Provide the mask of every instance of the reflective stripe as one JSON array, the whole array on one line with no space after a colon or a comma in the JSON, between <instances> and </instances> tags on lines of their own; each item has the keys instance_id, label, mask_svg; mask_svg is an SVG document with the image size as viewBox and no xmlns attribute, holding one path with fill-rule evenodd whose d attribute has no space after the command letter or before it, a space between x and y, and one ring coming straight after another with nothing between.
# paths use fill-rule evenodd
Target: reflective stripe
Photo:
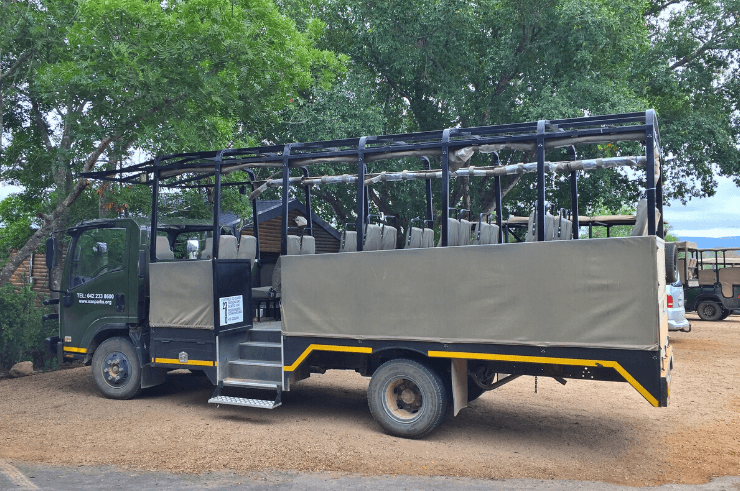
<instances>
[{"instance_id":1,"label":"reflective stripe","mask_svg":"<svg viewBox=\"0 0 740 491\"><path fill-rule=\"evenodd\" d=\"M510 355L457 352L429 351L427 356L441 358L457 358L513 362L532 363L544 363L562 365L569 365L613 368L649 402L655 407L659 407L659 402L618 363L614 361L590 360L579 359Z\"/></svg>"},{"instance_id":2,"label":"reflective stripe","mask_svg":"<svg viewBox=\"0 0 740 491\"><path fill-rule=\"evenodd\" d=\"M368 347L354 347L348 346L328 345L310 344L292 365L284 367L284 371L289 372L294 371L309 354L314 351L350 352L359 353L372 353L372 348Z\"/></svg>"},{"instance_id":3,"label":"reflective stripe","mask_svg":"<svg viewBox=\"0 0 740 491\"><path fill-rule=\"evenodd\" d=\"M182 365L205 366L215 366L218 364L214 361L190 360L184 363L179 361L179 359L171 359L157 358L153 358L152 361L154 363L171 364Z\"/></svg>"},{"instance_id":4,"label":"reflective stripe","mask_svg":"<svg viewBox=\"0 0 740 491\"><path fill-rule=\"evenodd\" d=\"M87 349L83 348L70 347L64 346L63 349L63 351L73 352L80 353L87 353Z\"/></svg>"}]
</instances>

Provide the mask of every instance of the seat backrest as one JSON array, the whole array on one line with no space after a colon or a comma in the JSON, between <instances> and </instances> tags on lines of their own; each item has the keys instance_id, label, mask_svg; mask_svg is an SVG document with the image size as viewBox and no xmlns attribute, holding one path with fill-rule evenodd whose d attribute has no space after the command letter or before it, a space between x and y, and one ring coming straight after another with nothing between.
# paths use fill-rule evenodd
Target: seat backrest
<instances>
[{"instance_id":1,"label":"seat backrest","mask_svg":"<svg viewBox=\"0 0 740 491\"><path fill-rule=\"evenodd\" d=\"M698 279L699 285L706 285L713 286L716 282L716 275L714 270L708 270L702 269L698 271Z\"/></svg>"},{"instance_id":2,"label":"seat backrest","mask_svg":"<svg viewBox=\"0 0 740 491\"><path fill-rule=\"evenodd\" d=\"M200 253L200 259L210 259L212 258L213 248L213 238L208 236L205 240L203 249Z\"/></svg>"},{"instance_id":3,"label":"seat backrest","mask_svg":"<svg viewBox=\"0 0 740 491\"><path fill-rule=\"evenodd\" d=\"M405 246L406 249L413 248L422 248L422 243L423 229L416 227L410 227L408 231Z\"/></svg>"},{"instance_id":4,"label":"seat backrest","mask_svg":"<svg viewBox=\"0 0 740 491\"><path fill-rule=\"evenodd\" d=\"M459 222L458 237L457 244L455 244L459 246L470 245L471 243L471 237L472 223L468 220L462 218Z\"/></svg>"},{"instance_id":5,"label":"seat backrest","mask_svg":"<svg viewBox=\"0 0 740 491\"><path fill-rule=\"evenodd\" d=\"M342 235L340 245L340 252L352 252L357 251L357 232L345 230Z\"/></svg>"},{"instance_id":6,"label":"seat backrest","mask_svg":"<svg viewBox=\"0 0 740 491\"><path fill-rule=\"evenodd\" d=\"M231 235L221 235L219 241L219 259L236 259L238 255L237 237Z\"/></svg>"},{"instance_id":7,"label":"seat backrest","mask_svg":"<svg viewBox=\"0 0 740 491\"><path fill-rule=\"evenodd\" d=\"M302 238L300 250L300 255L311 254L315 254L316 247L315 242L315 237L308 235L304 235Z\"/></svg>"},{"instance_id":8,"label":"seat backrest","mask_svg":"<svg viewBox=\"0 0 740 491\"><path fill-rule=\"evenodd\" d=\"M499 238L499 231L500 229L498 225L494 224L486 224L489 231L490 239L489 244L498 244L500 243Z\"/></svg>"},{"instance_id":9,"label":"seat backrest","mask_svg":"<svg viewBox=\"0 0 740 491\"><path fill-rule=\"evenodd\" d=\"M237 256L238 259L247 259L251 262L254 262L257 252L257 240L255 236L249 235L241 235L240 242L238 247Z\"/></svg>"},{"instance_id":10,"label":"seat backrest","mask_svg":"<svg viewBox=\"0 0 740 491\"><path fill-rule=\"evenodd\" d=\"M629 236L648 236L648 219L647 200L643 199L638 202L636 214L636 222ZM661 216L659 211L656 208L655 213L655 218L656 228Z\"/></svg>"},{"instance_id":11,"label":"seat backrest","mask_svg":"<svg viewBox=\"0 0 740 491\"><path fill-rule=\"evenodd\" d=\"M452 218L448 218L448 246L455 246L459 245L460 231L460 221L456 219ZM436 247L441 247L442 238L440 237Z\"/></svg>"},{"instance_id":12,"label":"seat backrest","mask_svg":"<svg viewBox=\"0 0 740 491\"><path fill-rule=\"evenodd\" d=\"M422 241L421 248L429 248L434 247L434 232L433 228L424 228L422 232Z\"/></svg>"},{"instance_id":13,"label":"seat backrest","mask_svg":"<svg viewBox=\"0 0 740 491\"><path fill-rule=\"evenodd\" d=\"M393 250L396 248L397 236L397 229L391 226L385 225L382 229L381 250Z\"/></svg>"},{"instance_id":14,"label":"seat backrest","mask_svg":"<svg viewBox=\"0 0 740 491\"><path fill-rule=\"evenodd\" d=\"M730 267L732 268L723 268L719 269L719 280L721 284L722 292L723 296L727 298L733 297L733 285L737 285L740 286L740 268Z\"/></svg>"},{"instance_id":15,"label":"seat backrest","mask_svg":"<svg viewBox=\"0 0 740 491\"><path fill-rule=\"evenodd\" d=\"M572 222L564 217L555 217L554 240L568 240L572 239Z\"/></svg>"},{"instance_id":16,"label":"seat backrest","mask_svg":"<svg viewBox=\"0 0 740 491\"><path fill-rule=\"evenodd\" d=\"M174 252L170 248L169 242L167 236L156 236L156 255L157 259L164 260L174 260Z\"/></svg>"},{"instance_id":17,"label":"seat backrest","mask_svg":"<svg viewBox=\"0 0 740 491\"><path fill-rule=\"evenodd\" d=\"M287 235L287 255L299 255L301 252L301 237L296 235Z\"/></svg>"},{"instance_id":18,"label":"seat backrest","mask_svg":"<svg viewBox=\"0 0 740 491\"><path fill-rule=\"evenodd\" d=\"M281 258L279 257L274 265L272 272L272 283L271 281L272 288L278 296L281 292Z\"/></svg>"},{"instance_id":19,"label":"seat backrest","mask_svg":"<svg viewBox=\"0 0 740 491\"><path fill-rule=\"evenodd\" d=\"M684 273L684 269L685 265L686 262L684 258L679 258L677 262L677 267L679 274L680 279L682 284L686 285L686 277Z\"/></svg>"},{"instance_id":20,"label":"seat backrest","mask_svg":"<svg viewBox=\"0 0 740 491\"><path fill-rule=\"evenodd\" d=\"M380 225L372 224L367 224L365 227L365 235L363 245L363 251L371 251L380 250L382 245L382 229Z\"/></svg>"}]
</instances>

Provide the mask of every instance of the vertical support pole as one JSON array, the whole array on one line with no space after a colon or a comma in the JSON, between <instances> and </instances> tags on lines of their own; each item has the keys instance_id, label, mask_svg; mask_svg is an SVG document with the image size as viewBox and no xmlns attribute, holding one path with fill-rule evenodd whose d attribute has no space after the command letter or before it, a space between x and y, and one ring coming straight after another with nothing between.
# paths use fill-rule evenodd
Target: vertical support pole
<instances>
[{"instance_id":1,"label":"vertical support pole","mask_svg":"<svg viewBox=\"0 0 740 491\"><path fill-rule=\"evenodd\" d=\"M659 175L657 180L656 193L656 201L658 209L660 216L657 226L657 235L661 238L665 238L664 218L663 213L663 173L662 164L659 164Z\"/></svg>"},{"instance_id":2,"label":"vertical support pole","mask_svg":"<svg viewBox=\"0 0 740 491\"><path fill-rule=\"evenodd\" d=\"M646 186L648 218L648 235L656 235L656 229L655 215L656 205L655 163L655 112L649 109L646 113L646 124L648 127L646 131L646 167L647 173Z\"/></svg>"},{"instance_id":3,"label":"vertical support pole","mask_svg":"<svg viewBox=\"0 0 740 491\"><path fill-rule=\"evenodd\" d=\"M545 173L544 169L545 163L545 128L548 121L540 120L537 125L537 150L536 148L537 159L537 241L545 241Z\"/></svg>"},{"instance_id":4,"label":"vertical support pole","mask_svg":"<svg viewBox=\"0 0 740 491\"><path fill-rule=\"evenodd\" d=\"M158 222L158 205L160 181L159 170L160 158L156 157L153 164L154 169L153 173L152 196L152 208L150 242L149 246L150 248L150 263L154 263L157 261L156 256L156 242Z\"/></svg>"},{"instance_id":5,"label":"vertical support pole","mask_svg":"<svg viewBox=\"0 0 740 491\"><path fill-rule=\"evenodd\" d=\"M502 225L502 201L501 178L500 176L494 176L494 187L496 207L496 223L498 227L498 242L503 244L503 233L504 233ZM496 166L500 165L499 156L497 152L492 152L492 165ZM507 235L507 243L508 241L508 233Z\"/></svg>"},{"instance_id":6,"label":"vertical support pole","mask_svg":"<svg viewBox=\"0 0 740 491\"><path fill-rule=\"evenodd\" d=\"M441 197L442 201L441 206L442 210L441 245L444 247L448 247L449 229L448 221L450 205L449 198L449 144L451 129L445 129L442 136L441 159L442 176L441 183Z\"/></svg>"},{"instance_id":7,"label":"vertical support pole","mask_svg":"<svg viewBox=\"0 0 740 491\"><path fill-rule=\"evenodd\" d=\"M221 165L223 153L223 150L218 152L215 163L215 178L213 200L214 198L213 219L213 245L212 258L218 258L219 253L220 231L221 198Z\"/></svg>"},{"instance_id":8,"label":"vertical support pole","mask_svg":"<svg viewBox=\"0 0 740 491\"><path fill-rule=\"evenodd\" d=\"M305 204L308 223L307 227L310 231L310 235L314 235L313 230L312 210L311 205L311 198L310 187L311 186L307 185L303 187L305 199ZM304 166L301 169L304 178L309 178L309 172L308 168Z\"/></svg>"},{"instance_id":9,"label":"vertical support pole","mask_svg":"<svg viewBox=\"0 0 740 491\"><path fill-rule=\"evenodd\" d=\"M426 219L427 223L433 227L433 220L434 222L433 213L432 190L432 182L431 178L425 179L426 191ZM428 157L421 157L422 162L424 170L431 171L431 164Z\"/></svg>"},{"instance_id":10,"label":"vertical support pole","mask_svg":"<svg viewBox=\"0 0 740 491\"><path fill-rule=\"evenodd\" d=\"M572 239L579 239L579 224L578 181L578 175L577 171L571 171L570 176L571 199L572 217ZM568 149L569 156L571 161L577 160L577 153L575 147L571 145Z\"/></svg>"},{"instance_id":11,"label":"vertical support pole","mask_svg":"<svg viewBox=\"0 0 740 491\"><path fill-rule=\"evenodd\" d=\"M253 231L256 241L256 253L255 262L259 263L261 258L260 257L260 248L259 229L258 220L257 197L251 201L253 212ZM254 183L256 179L256 175L252 169L245 169L250 178L251 183L251 188L254 193L254 189L255 191Z\"/></svg>"},{"instance_id":12,"label":"vertical support pole","mask_svg":"<svg viewBox=\"0 0 740 491\"><path fill-rule=\"evenodd\" d=\"M365 164L364 157L367 138L364 136L359 139L358 145L357 200L357 218L356 222L357 240L357 251L363 251L364 228L366 217L366 199L367 189L364 183L365 177Z\"/></svg>"},{"instance_id":13,"label":"vertical support pole","mask_svg":"<svg viewBox=\"0 0 740 491\"><path fill-rule=\"evenodd\" d=\"M281 255L287 255L288 230L289 198L289 188L290 190L289 179L290 173L289 160L292 144L286 144L283 153L282 198L281 209L282 213L281 224Z\"/></svg>"}]
</instances>

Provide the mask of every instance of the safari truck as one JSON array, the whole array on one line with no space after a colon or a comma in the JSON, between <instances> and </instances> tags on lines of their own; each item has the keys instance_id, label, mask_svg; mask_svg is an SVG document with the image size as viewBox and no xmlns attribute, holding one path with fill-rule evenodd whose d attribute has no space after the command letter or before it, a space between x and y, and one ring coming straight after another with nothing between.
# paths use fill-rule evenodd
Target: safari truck
<instances>
[{"instance_id":1,"label":"safari truck","mask_svg":"<svg viewBox=\"0 0 740 491\"><path fill-rule=\"evenodd\" d=\"M736 310L740 308L740 257L737 253L740 248L719 248L699 249L695 243L682 241L679 245L678 269L684 286L686 311L696 311L700 318L706 321L713 321L724 320Z\"/></svg>"},{"instance_id":2,"label":"safari truck","mask_svg":"<svg viewBox=\"0 0 740 491\"><path fill-rule=\"evenodd\" d=\"M353 370L369 377L368 402L371 413L386 432L403 437L420 438L482 394L522 377L552 377L564 384L569 379L627 382L655 408L668 405L673 357L667 329L665 244L663 240L659 129L654 111L636 113L391 135L159 156L138 166L82 174L91 179L152 186L152 216L146 221L126 218L85 222L73 227L60 290L59 336L47 341L62 360L82 360L91 365L94 384L106 398L127 399L163 381L170 369L202 370L215 387L209 403L264 408L280 407L282 394L307 377L333 369ZM622 238L578 239L578 212L557 217L548 211L545 174L565 174L571 179L571 209L578 210L578 176L589 170L622 166L645 170L646 192L645 235ZM234 236L219 223L221 195L235 187L248 196L255 211L260 194L276 188L283 196L279 255L260 254L262 235L256 219ZM356 198L356 222L344 228L338 252L317 254L312 226L311 187L349 185ZM536 172L537 200L528 222L529 243L502 243L501 176ZM368 189L377 184L413 180L426 181L426 215L403 225L371 214ZM209 231L170 226L158 211L160 189L212 186L213 218ZM450 179L492 177L498 213L450 208ZM577 160L576 148L624 141L642 142L644 155ZM308 217L289 219L288 200L303 189ZM310 176L310 166L343 163L351 173ZM399 162L419 162L419 168L397 170L383 165ZM513 163L520 156L535 155L537 161L503 164L500 154ZM432 204L433 180L441 181L438 206ZM55 261L56 240L48 239L48 264ZM471 157L478 153L491 163L473 167ZM271 176L257 180L255 170ZM565 154L567 160L548 160Z\"/></svg>"}]
</instances>

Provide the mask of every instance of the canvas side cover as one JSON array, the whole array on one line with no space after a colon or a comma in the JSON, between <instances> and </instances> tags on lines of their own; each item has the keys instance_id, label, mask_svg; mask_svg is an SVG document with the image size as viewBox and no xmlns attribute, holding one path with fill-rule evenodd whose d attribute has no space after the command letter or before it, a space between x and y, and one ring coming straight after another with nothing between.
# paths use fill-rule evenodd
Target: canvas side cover
<instances>
[{"instance_id":1,"label":"canvas side cover","mask_svg":"<svg viewBox=\"0 0 740 491\"><path fill-rule=\"evenodd\" d=\"M163 327L209 329L214 329L213 292L213 278L212 263L209 259L199 261L183 261L154 263L149 265L150 285L150 309L149 322L152 327Z\"/></svg>"},{"instance_id":2,"label":"canvas side cover","mask_svg":"<svg viewBox=\"0 0 740 491\"><path fill-rule=\"evenodd\" d=\"M661 297L659 275L662 241L652 236L602 239L348 253L282 258L283 330L285 335L494 343L654 350L660 347Z\"/></svg>"}]
</instances>

